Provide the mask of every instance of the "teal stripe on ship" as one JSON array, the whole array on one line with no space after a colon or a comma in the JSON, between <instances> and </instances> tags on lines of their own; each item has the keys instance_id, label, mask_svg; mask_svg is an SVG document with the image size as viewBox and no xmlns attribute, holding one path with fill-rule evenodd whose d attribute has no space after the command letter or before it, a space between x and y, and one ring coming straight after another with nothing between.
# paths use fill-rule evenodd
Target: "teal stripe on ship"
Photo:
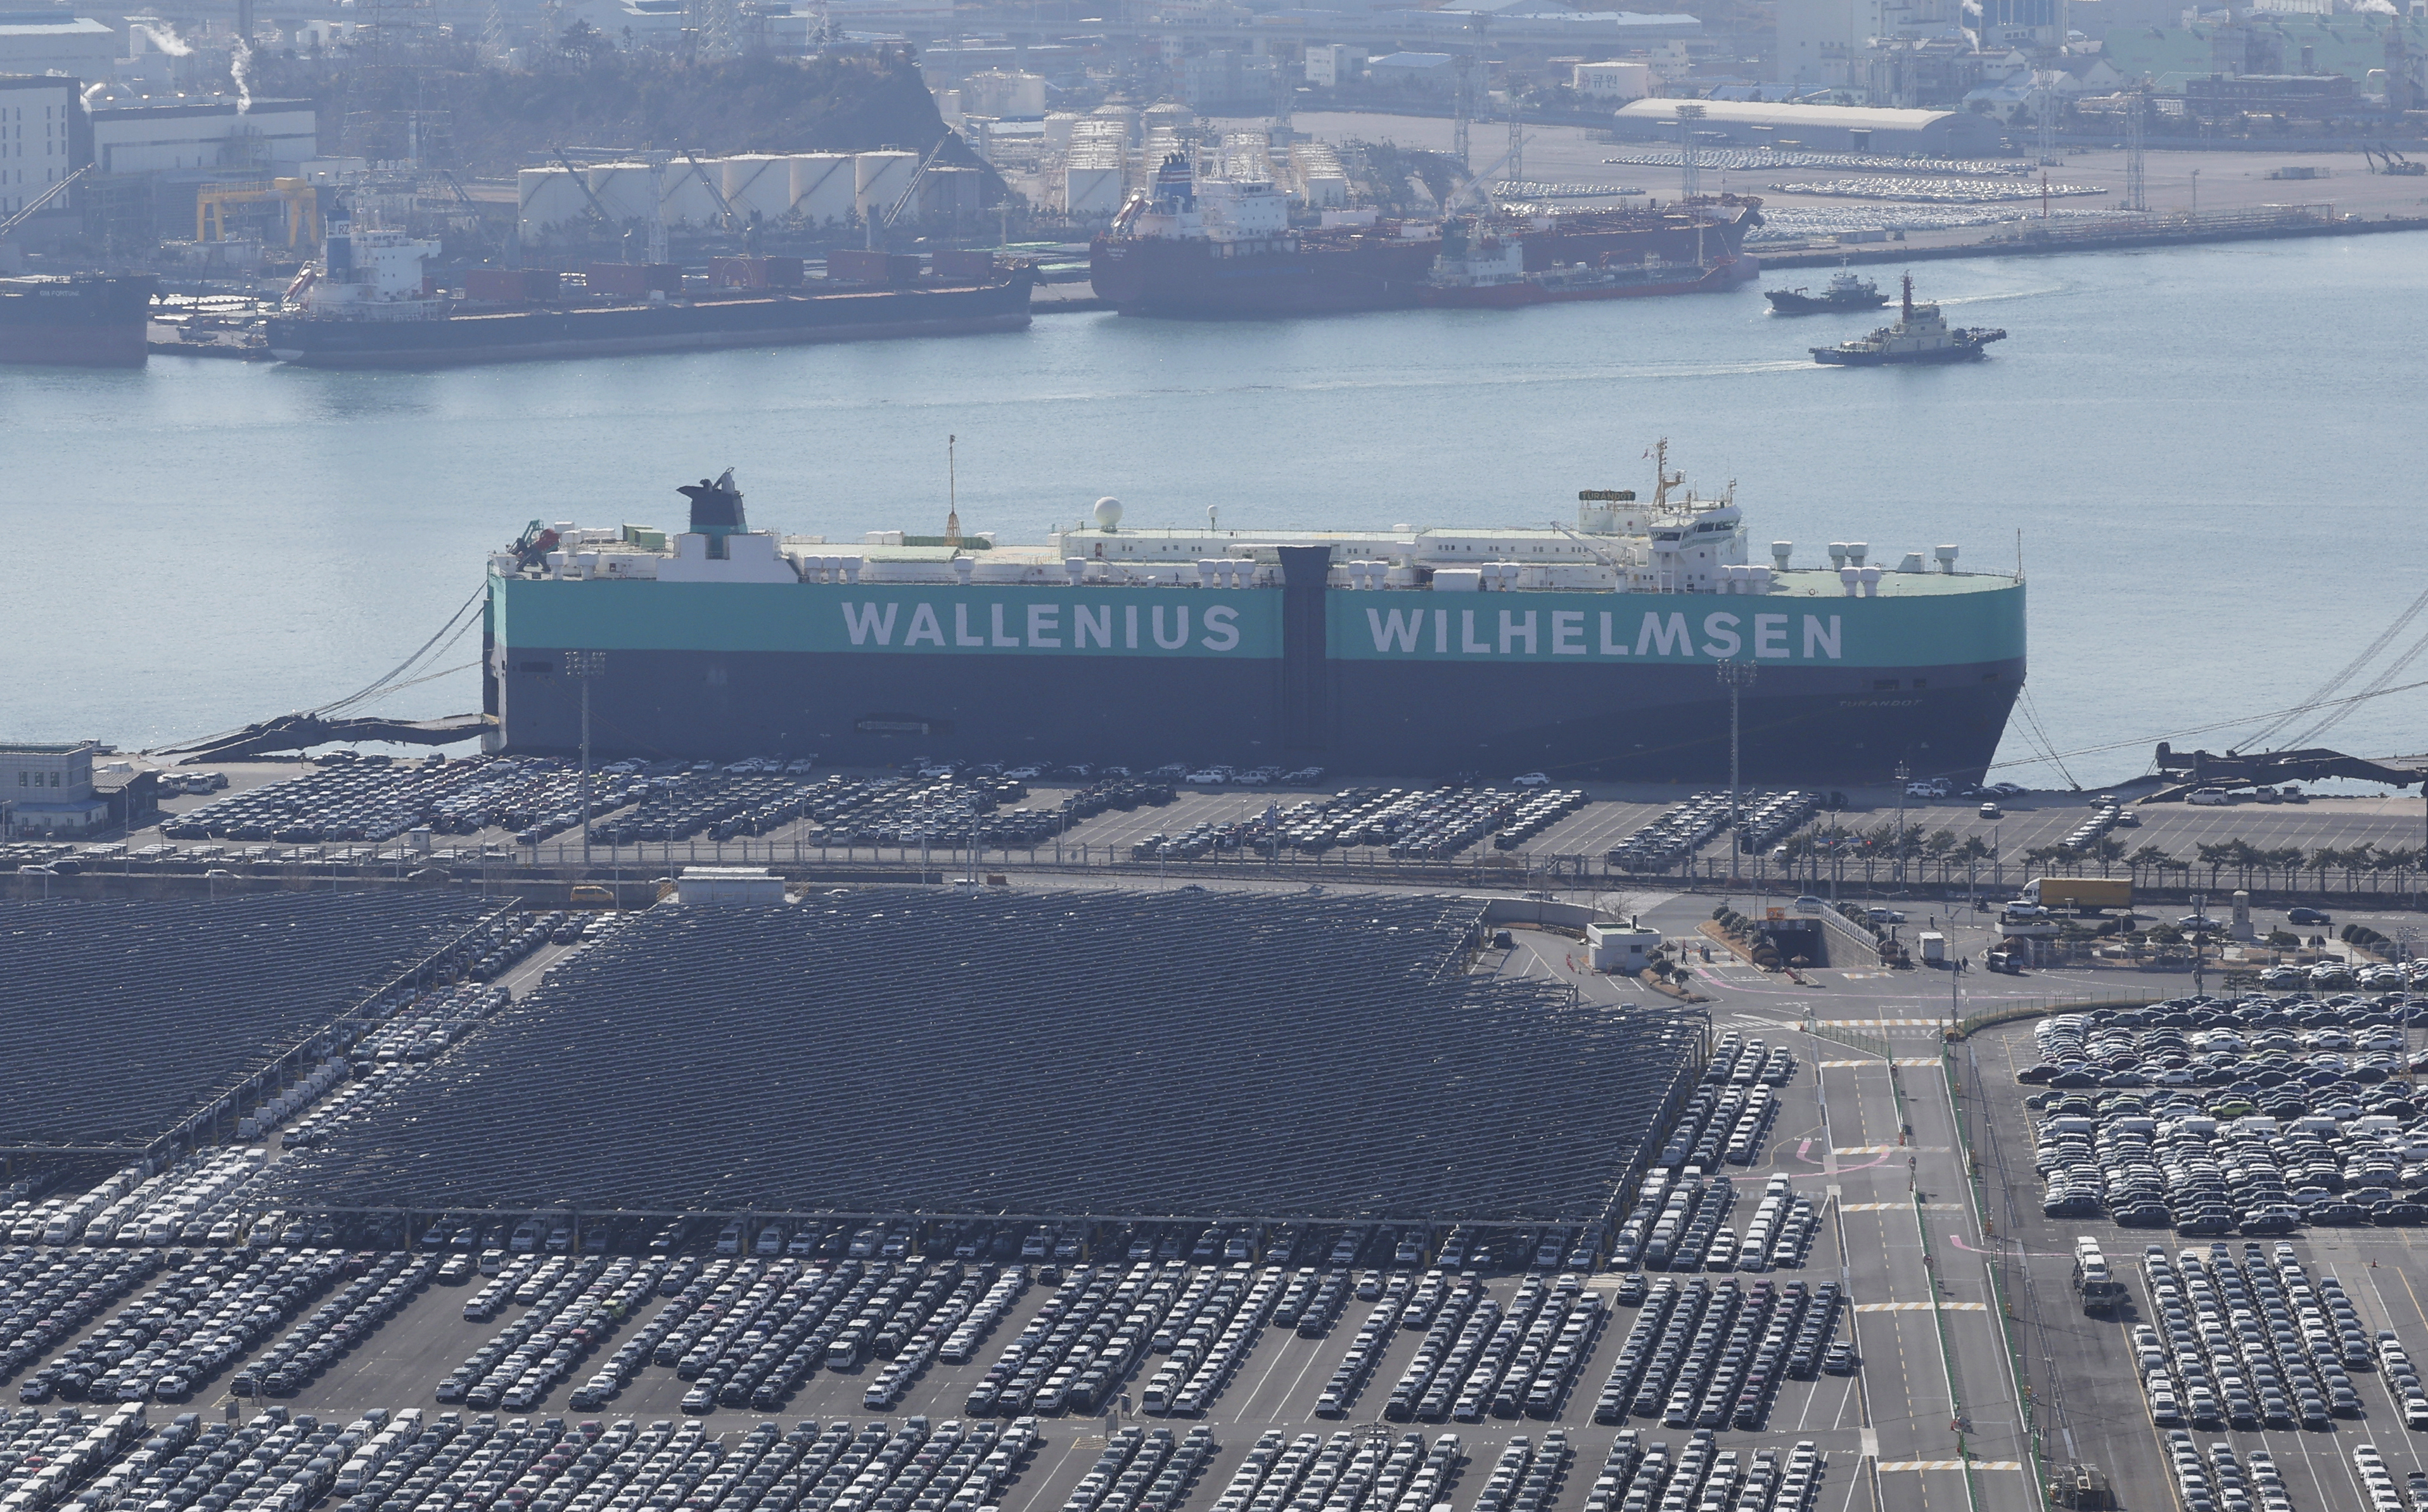
<instances>
[{"instance_id":1,"label":"teal stripe on ship","mask_svg":"<svg viewBox=\"0 0 2428 1512\"><path fill-rule=\"evenodd\" d=\"M1875 668L1972 664L2019 658L2025 652L2024 589L2017 584L1971 592L1874 598L1541 593L1434 593L1340 592L1329 595L1329 656L1333 660L1538 661L1694 664L1733 659L1785 666Z\"/></svg>"},{"instance_id":2,"label":"teal stripe on ship","mask_svg":"<svg viewBox=\"0 0 2428 1512\"><path fill-rule=\"evenodd\" d=\"M693 652L767 652L820 654L1273 658L1280 655L1282 593L1258 590L1070 589L946 585L869 586L492 578L492 607L499 643L511 647Z\"/></svg>"}]
</instances>

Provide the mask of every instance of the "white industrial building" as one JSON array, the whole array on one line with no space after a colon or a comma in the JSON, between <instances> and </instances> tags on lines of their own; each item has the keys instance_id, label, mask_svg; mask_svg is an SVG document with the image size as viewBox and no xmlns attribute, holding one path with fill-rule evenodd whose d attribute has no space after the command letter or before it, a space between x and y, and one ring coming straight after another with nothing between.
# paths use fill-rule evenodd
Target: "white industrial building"
<instances>
[{"instance_id":1,"label":"white industrial building","mask_svg":"<svg viewBox=\"0 0 2428 1512\"><path fill-rule=\"evenodd\" d=\"M100 747L92 741L0 744L0 827L7 834L76 832L93 828L106 819L108 804L92 790L93 763Z\"/></svg>"},{"instance_id":2,"label":"white industrial building","mask_svg":"<svg viewBox=\"0 0 2428 1512\"><path fill-rule=\"evenodd\" d=\"M107 23L63 11L30 11L0 12L0 75L60 73L90 80L109 78L111 62L118 53L117 34Z\"/></svg>"},{"instance_id":3,"label":"white industrial building","mask_svg":"<svg viewBox=\"0 0 2428 1512\"><path fill-rule=\"evenodd\" d=\"M1592 100L1623 102L1646 98L1654 92L1655 74L1652 65L1648 61L1614 60L1575 64L1572 69L1571 88L1578 93Z\"/></svg>"},{"instance_id":4,"label":"white industrial building","mask_svg":"<svg viewBox=\"0 0 2428 1512\"><path fill-rule=\"evenodd\" d=\"M316 108L307 101L255 99L245 111L236 102L105 108L90 112L93 159L102 174L120 174L194 169L236 168L289 171L318 155Z\"/></svg>"},{"instance_id":5,"label":"white industrial building","mask_svg":"<svg viewBox=\"0 0 2428 1512\"><path fill-rule=\"evenodd\" d=\"M1694 124L1698 140L1720 140L1733 146L1794 146L1808 151L1975 156L1996 151L2003 134L1999 122L1969 112L1713 100L1699 102L1703 114ZM1646 98L1620 106L1614 116L1614 135L1619 140L1678 141L1680 126L1678 101Z\"/></svg>"},{"instance_id":6,"label":"white industrial building","mask_svg":"<svg viewBox=\"0 0 2428 1512\"><path fill-rule=\"evenodd\" d=\"M1963 0L1778 0L1777 81L1803 91L1862 87L1868 76L1868 54L1875 39L1914 39L1939 36L1963 27Z\"/></svg>"},{"instance_id":7,"label":"white industrial building","mask_svg":"<svg viewBox=\"0 0 2428 1512\"><path fill-rule=\"evenodd\" d=\"M71 174L89 154L89 144L82 139L82 116L78 105L79 81L69 76L0 77L0 219L14 213L49 186Z\"/></svg>"}]
</instances>

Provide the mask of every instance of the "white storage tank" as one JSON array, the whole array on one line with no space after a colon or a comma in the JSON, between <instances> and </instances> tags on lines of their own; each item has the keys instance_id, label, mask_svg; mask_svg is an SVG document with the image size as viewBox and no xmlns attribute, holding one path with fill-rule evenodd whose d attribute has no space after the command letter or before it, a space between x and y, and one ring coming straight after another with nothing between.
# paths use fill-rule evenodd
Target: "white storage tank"
<instances>
[{"instance_id":1,"label":"white storage tank","mask_svg":"<svg viewBox=\"0 0 2428 1512\"><path fill-rule=\"evenodd\" d=\"M728 203L746 222L754 219L768 223L782 219L792 209L791 159L781 154L749 154L724 158L711 166L720 171L720 187Z\"/></svg>"},{"instance_id":2,"label":"white storage tank","mask_svg":"<svg viewBox=\"0 0 2428 1512\"><path fill-rule=\"evenodd\" d=\"M1050 111L1043 117L1043 138L1047 145L1056 149L1068 149L1074 138L1074 128L1079 118L1074 111Z\"/></svg>"},{"instance_id":3,"label":"white storage tank","mask_svg":"<svg viewBox=\"0 0 2428 1512\"><path fill-rule=\"evenodd\" d=\"M573 171L560 166L520 169L517 173L519 233L525 242L543 239L562 232L580 222L586 213L588 202L582 184Z\"/></svg>"},{"instance_id":4,"label":"white storage tank","mask_svg":"<svg viewBox=\"0 0 2428 1512\"><path fill-rule=\"evenodd\" d=\"M650 166L639 163L608 163L589 166L585 171L591 195L595 195L608 216L619 226L632 221L651 219L656 210Z\"/></svg>"},{"instance_id":5,"label":"white storage tank","mask_svg":"<svg viewBox=\"0 0 2428 1512\"><path fill-rule=\"evenodd\" d=\"M854 206L855 161L850 154L803 154L789 157L790 210L809 225L819 226L841 222L848 218Z\"/></svg>"},{"instance_id":6,"label":"white storage tank","mask_svg":"<svg viewBox=\"0 0 2428 1512\"><path fill-rule=\"evenodd\" d=\"M894 151L856 154L854 161L855 187L854 205L863 219L889 214L909 187L920 159L916 153Z\"/></svg>"},{"instance_id":7,"label":"white storage tank","mask_svg":"<svg viewBox=\"0 0 2428 1512\"><path fill-rule=\"evenodd\" d=\"M1064 202L1067 214L1077 217L1110 217L1120 208L1124 196L1124 172L1118 164L1092 165L1075 163L1064 169Z\"/></svg>"},{"instance_id":8,"label":"white storage tank","mask_svg":"<svg viewBox=\"0 0 2428 1512\"><path fill-rule=\"evenodd\" d=\"M721 212L717 202L718 187L710 176L719 173L719 163L708 160L697 166L681 159L666 166L664 187L664 217L668 225L686 223L702 227L715 225Z\"/></svg>"}]
</instances>

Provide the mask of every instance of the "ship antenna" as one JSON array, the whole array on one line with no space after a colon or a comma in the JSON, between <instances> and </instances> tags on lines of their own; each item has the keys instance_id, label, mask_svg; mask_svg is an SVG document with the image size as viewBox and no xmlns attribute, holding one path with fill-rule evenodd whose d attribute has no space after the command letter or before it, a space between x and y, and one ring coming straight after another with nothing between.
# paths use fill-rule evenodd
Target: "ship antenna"
<instances>
[{"instance_id":1,"label":"ship antenna","mask_svg":"<svg viewBox=\"0 0 2428 1512\"><path fill-rule=\"evenodd\" d=\"M957 510L957 435L948 434L948 514L945 532L945 544L948 547L958 549L961 543L961 534Z\"/></svg>"}]
</instances>

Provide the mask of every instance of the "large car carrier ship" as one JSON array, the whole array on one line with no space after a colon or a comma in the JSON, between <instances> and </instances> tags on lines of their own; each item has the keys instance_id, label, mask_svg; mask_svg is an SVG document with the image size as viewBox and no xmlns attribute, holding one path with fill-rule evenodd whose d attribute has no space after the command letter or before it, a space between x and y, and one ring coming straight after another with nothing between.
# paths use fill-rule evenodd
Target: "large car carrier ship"
<instances>
[{"instance_id":1,"label":"large car carrier ship","mask_svg":"<svg viewBox=\"0 0 2428 1512\"><path fill-rule=\"evenodd\" d=\"M910 758L1320 765L1335 772L1418 777L1541 769L1563 779L1707 780L1729 771L1731 711L1721 663L1756 669L1740 686L1744 772L1758 781L1878 783L1902 760L1917 774L1977 780L1992 758L2025 675L2025 588L2019 577L1959 572L1954 545L1882 565L1863 545L1831 544L1825 566L1779 541L1755 563L1734 498L1698 498L1665 469L1651 496L1587 489L1569 526L1314 530L1135 529L1107 498L1091 524L1022 546L948 532L926 543L884 531L852 547L748 528L732 476L694 486L687 531L539 523L489 561L484 695L504 750L560 754L577 746L582 699L566 653L586 651L595 742L625 754L701 757L779 753L855 766Z\"/></svg>"}]
</instances>

